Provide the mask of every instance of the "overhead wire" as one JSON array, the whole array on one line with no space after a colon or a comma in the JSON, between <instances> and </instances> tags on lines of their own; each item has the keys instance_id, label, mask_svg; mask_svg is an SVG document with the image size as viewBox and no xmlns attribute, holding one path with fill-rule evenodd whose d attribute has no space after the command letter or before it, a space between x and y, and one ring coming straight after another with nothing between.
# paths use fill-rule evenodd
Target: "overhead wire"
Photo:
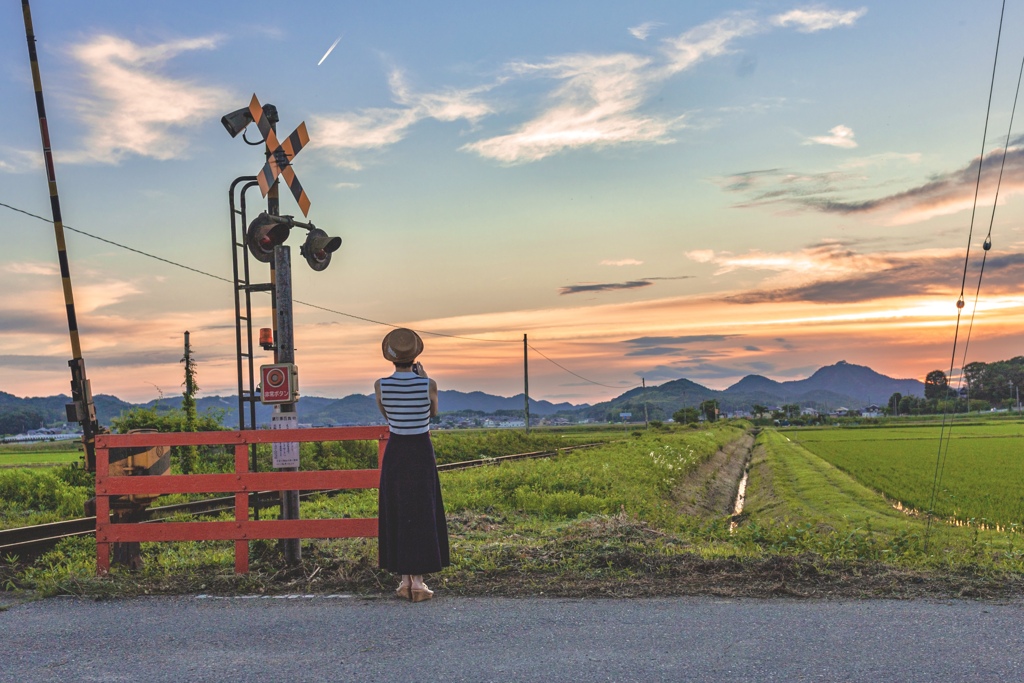
<instances>
[{"instance_id":1,"label":"overhead wire","mask_svg":"<svg viewBox=\"0 0 1024 683\"><path fill-rule=\"evenodd\" d=\"M82 230L71 227L65 224L65 229L140 255L180 268L227 283L233 283L230 279L152 254ZM396 328L401 326L396 324L372 319L296 299L292 299L295 302L316 309L374 324ZM518 340L495 339L486 339L449 334L425 330L416 330L421 333L434 336L474 341L498 343L518 343ZM50 222L46 218L0 201L0 206L46 222Z\"/></svg>"},{"instance_id":2,"label":"overhead wire","mask_svg":"<svg viewBox=\"0 0 1024 683\"><path fill-rule=\"evenodd\" d=\"M137 249L65 224L65 229L151 259L227 283L233 283L230 279ZM388 327L397 328L402 326L396 324L377 320L341 311L294 298L294 302L315 309L341 316ZM585 377L571 370L548 356L532 345L528 344L529 348L565 372L591 384L612 389L630 389L640 385L626 387L603 384ZM495 343L520 343L519 339L490 339L457 335L426 330L416 330L418 333L438 337L469 341ZM49 219L0 201L0 206L36 219L49 223Z\"/></svg>"},{"instance_id":3,"label":"overhead wire","mask_svg":"<svg viewBox=\"0 0 1024 683\"><path fill-rule=\"evenodd\" d=\"M160 257L116 242L64 224L65 229L143 256L196 273L225 282L231 283L230 279ZM48 223L50 220L38 215L10 205L0 201L1 206Z\"/></svg>"},{"instance_id":4,"label":"overhead wire","mask_svg":"<svg viewBox=\"0 0 1024 683\"><path fill-rule=\"evenodd\" d=\"M642 386L639 384L625 387L608 385L587 378L565 367L549 357L532 345L527 342L527 346L544 358L564 371L588 383L608 388L621 390L622 389L630 389Z\"/></svg>"},{"instance_id":5,"label":"overhead wire","mask_svg":"<svg viewBox=\"0 0 1024 683\"><path fill-rule=\"evenodd\" d=\"M948 377L952 377L956 358L962 312L965 304L964 297L976 214L985 154L985 148L991 111L1006 2L1003 0L1001 10L994 56L980 153L978 160L978 169L964 262L960 294L957 303L957 312ZM952 419L947 434L948 400L944 405L931 494L926 523L925 546L927 548L934 511L951 439ZM979 275L975 299L962 358L960 378L958 385L958 393L963 381L963 368L966 363L966 356L980 293L981 283L988 251L991 247L991 234L997 203L994 201L989 225L988 234L984 243L984 254ZM1012 113L1008 132L996 192L996 200L998 199L998 187L1001 182L1013 117ZM1024 60L1020 71L1024 76ZM1014 111L1018 99L1014 97ZM1017 89L1019 94L1020 82L1019 76Z\"/></svg>"}]
</instances>

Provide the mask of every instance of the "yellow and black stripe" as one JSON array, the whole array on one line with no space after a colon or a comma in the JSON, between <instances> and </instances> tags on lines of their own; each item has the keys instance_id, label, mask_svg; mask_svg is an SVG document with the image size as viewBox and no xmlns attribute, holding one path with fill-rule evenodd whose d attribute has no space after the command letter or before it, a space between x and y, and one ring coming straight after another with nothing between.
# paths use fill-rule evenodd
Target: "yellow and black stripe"
<instances>
[{"instance_id":1,"label":"yellow and black stripe","mask_svg":"<svg viewBox=\"0 0 1024 683\"><path fill-rule=\"evenodd\" d=\"M87 468L91 471L95 469L95 449L94 438L98 428L82 355L63 225L45 109L30 9L28 0L22 0L23 13L43 150L44 160L50 196L51 208L72 351L73 360L69 361L72 371L72 394L82 397L82 410L81 421Z\"/></svg>"},{"instance_id":2,"label":"yellow and black stripe","mask_svg":"<svg viewBox=\"0 0 1024 683\"><path fill-rule=\"evenodd\" d=\"M294 158L309 141L308 131L303 121L283 143L279 143L275 132L267 119L257 98L254 93L249 106L249 110L266 142L269 152L268 159L262 170L256 175L262 194L266 196L279 175L283 177L304 216L308 215L310 201L290 164Z\"/></svg>"}]
</instances>

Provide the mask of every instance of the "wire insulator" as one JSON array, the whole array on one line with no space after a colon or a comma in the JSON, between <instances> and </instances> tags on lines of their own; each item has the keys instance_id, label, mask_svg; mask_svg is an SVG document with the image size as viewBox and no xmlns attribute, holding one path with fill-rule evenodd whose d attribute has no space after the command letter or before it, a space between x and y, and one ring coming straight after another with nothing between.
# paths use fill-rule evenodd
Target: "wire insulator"
<instances>
[{"instance_id":1,"label":"wire insulator","mask_svg":"<svg viewBox=\"0 0 1024 683\"><path fill-rule=\"evenodd\" d=\"M992 244L991 237L989 236L988 238L987 236L983 245L983 249L986 251L990 251Z\"/></svg>"},{"instance_id":2,"label":"wire insulator","mask_svg":"<svg viewBox=\"0 0 1024 683\"><path fill-rule=\"evenodd\" d=\"M962 297L958 300L956 305L958 309L962 309L965 305L964 299Z\"/></svg>"}]
</instances>

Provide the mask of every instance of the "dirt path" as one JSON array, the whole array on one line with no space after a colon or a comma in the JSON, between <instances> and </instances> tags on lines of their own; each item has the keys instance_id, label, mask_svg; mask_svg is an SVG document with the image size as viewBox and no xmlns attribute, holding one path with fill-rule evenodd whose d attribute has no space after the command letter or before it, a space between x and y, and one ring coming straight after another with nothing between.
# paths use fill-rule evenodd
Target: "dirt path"
<instances>
[{"instance_id":1,"label":"dirt path","mask_svg":"<svg viewBox=\"0 0 1024 683\"><path fill-rule=\"evenodd\" d=\"M681 514L705 517L718 517L731 515L741 479L750 461L755 437L752 432L747 432L743 437L726 445L676 485L673 495Z\"/></svg>"}]
</instances>

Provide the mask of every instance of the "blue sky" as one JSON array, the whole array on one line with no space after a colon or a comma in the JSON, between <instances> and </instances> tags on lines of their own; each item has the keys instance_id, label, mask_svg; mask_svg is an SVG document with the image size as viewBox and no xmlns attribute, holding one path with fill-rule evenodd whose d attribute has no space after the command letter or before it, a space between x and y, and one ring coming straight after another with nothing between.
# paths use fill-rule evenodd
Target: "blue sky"
<instances>
[{"instance_id":1,"label":"blue sky","mask_svg":"<svg viewBox=\"0 0 1024 683\"><path fill-rule=\"evenodd\" d=\"M227 188L233 178L258 171L262 153L225 134L219 117L257 97L278 107L284 136L305 120L312 140L293 165L312 202L309 219L345 241L328 270L314 274L295 256L295 298L355 316L488 342L427 335L424 363L444 387L509 395L522 391L522 337L573 375L531 351L531 396L593 404L647 379L648 384L684 377L722 389L750 372L789 380L845 358L897 377L919 377L949 365L1001 4L986 2L728 2L390 3L198 3L36 2L33 13L64 217L67 225L215 275L230 276ZM140 400L180 391L181 333L190 329L204 394L235 392L231 286L71 232L68 245L85 356L95 391ZM1024 179L1019 134L1011 134L995 218L992 203L1019 72L1024 4L1008 2L974 229L975 257L992 218L994 248L989 254L967 361L1015 357L1023 324L1021 195ZM44 222L1 208L6 249L1 254L0 390L21 396L67 392L69 348L52 232ZM5 105L5 134L0 142L0 202L48 217L49 205L19 3L9 2L0 25L0 99ZM384 368L377 349L387 327L300 305L296 310L296 354L304 393L328 396L366 393ZM978 262L972 255L968 308L972 312ZM300 213L285 191L282 212Z\"/></svg>"}]
</instances>

